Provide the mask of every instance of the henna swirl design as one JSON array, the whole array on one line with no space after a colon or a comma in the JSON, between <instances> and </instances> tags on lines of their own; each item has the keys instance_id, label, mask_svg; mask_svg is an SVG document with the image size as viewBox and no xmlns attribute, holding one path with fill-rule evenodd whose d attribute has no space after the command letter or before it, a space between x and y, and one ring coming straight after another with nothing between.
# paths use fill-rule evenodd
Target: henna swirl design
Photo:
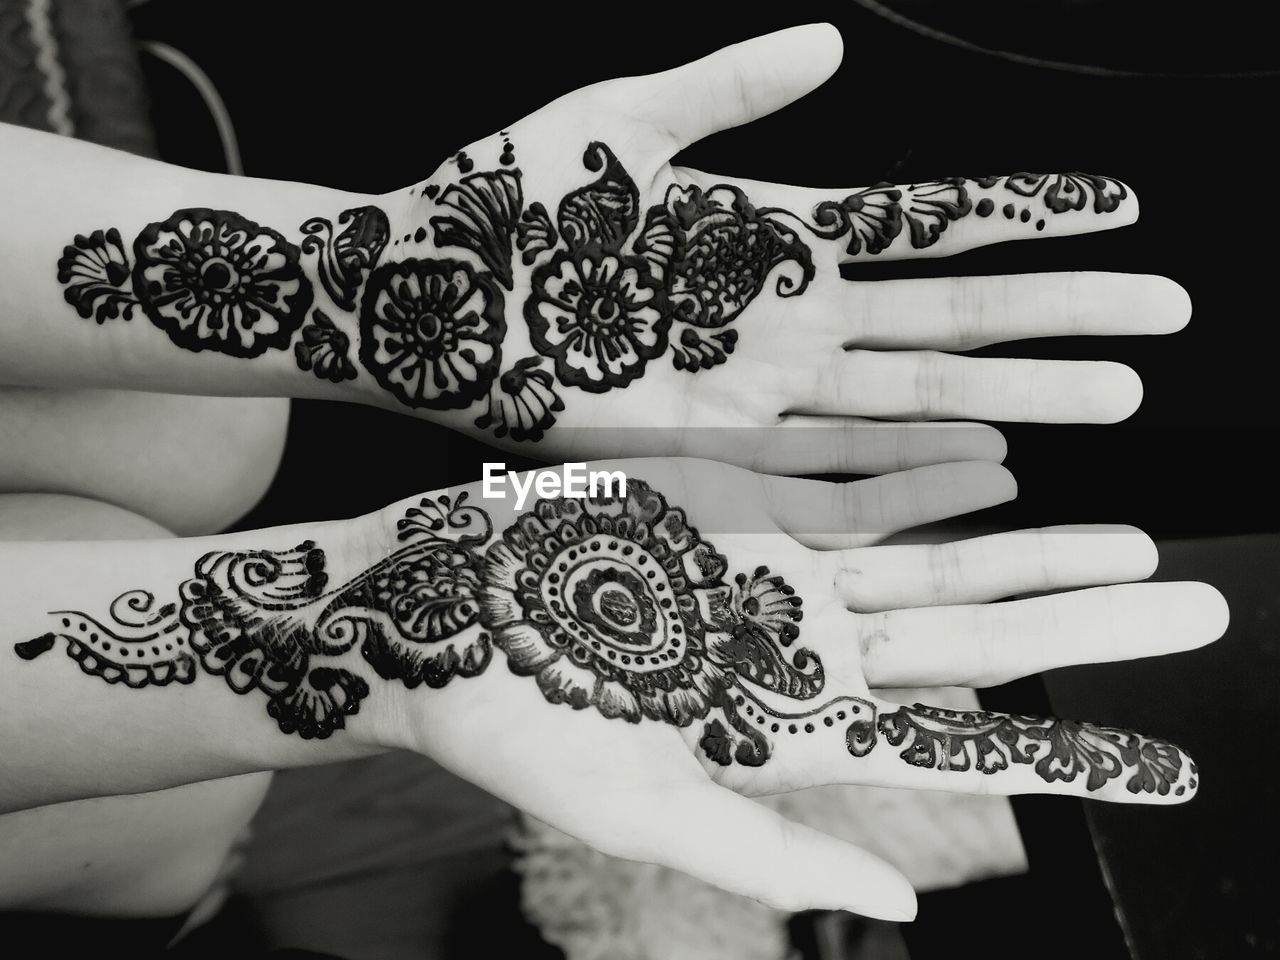
<instances>
[{"instance_id":1,"label":"henna swirl design","mask_svg":"<svg viewBox=\"0 0 1280 960\"><path fill-rule=\"evenodd\" d=\"M326 218L313 218L303 223L300 228L306 236L300 249L317 257L317 271L321 284L336 306L345 311L355 310L358 290L386 247L389 237L389 225L385 213L374 205L344 210L337 219L341 229L335 237L333 224Z\"/></svg>"},{"instance_id":2,"label":"henna swirl design","mask_svg":"<svg viewBox=\"0 0 1280 960\"><path fill-rule=\"evenodd\" d=\"M106 623L77 611L54 611L55 629L43 637L18 645L18 654L30 660L49 649L59 637L66 642L66 652L84 672L110 683L122 683L129 687L164 686L174 682L186 684L194 681L196 663L187 638L182 633L173 603L156 607L154 595L141 589L120 594L110 605Z\"/></svg>"}]
</instances>

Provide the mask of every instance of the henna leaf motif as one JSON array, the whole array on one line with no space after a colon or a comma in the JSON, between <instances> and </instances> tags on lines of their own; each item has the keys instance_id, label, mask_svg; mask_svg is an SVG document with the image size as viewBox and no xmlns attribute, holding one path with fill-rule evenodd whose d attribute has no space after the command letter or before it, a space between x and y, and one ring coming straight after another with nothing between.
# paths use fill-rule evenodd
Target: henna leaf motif
<instances>
[{"instance_id":1,"label":"henna leaf motif","mask_svg":"<svg viewBox=\"0 0 1280 960\"><path fill-rule=\"evenodd\" d=\"M618 252L637 226L639 215L639 195L635 183L608 146L596 140L588 145L583 157L584 166L591 172L600 172L600 178L562 198L558 211L560 233L571 248L580 249L595 244L609 251Z\"/></svg>"},{"instance_id":2,"label":"henna leaf motif","mask_svg":"<svg viewBox=\"0 0 1280 960\"><path fill-rule=\"evenodd\" d=\"M324 218L313 218L302 224L301 229L306 236L301 245L302 252L315 254L317 258L317 271L324 289L339 308L349 311L354 310L360 288L385 249L389 238L389 223L382 210L372 205L344 210L337 219L341 229L335 236L332 223Z\"/></svg>"},{"instance_id":3,"label":"henna leaf motif","mask_svg":"<svg viewBox=\"0 0 1280 960\"><path fill-rule=\"evenodd\" d=\"M512 239L521 216L523 198L519 171L514 170L472 173L446 188L439 196L438 204L453 211L450 215L432 216L429 221L434 230L434 241L439 246L456 246L469 250L481 259L486 268L508 290L513 289L512 258Z\"/></svg>"}]
</instances>

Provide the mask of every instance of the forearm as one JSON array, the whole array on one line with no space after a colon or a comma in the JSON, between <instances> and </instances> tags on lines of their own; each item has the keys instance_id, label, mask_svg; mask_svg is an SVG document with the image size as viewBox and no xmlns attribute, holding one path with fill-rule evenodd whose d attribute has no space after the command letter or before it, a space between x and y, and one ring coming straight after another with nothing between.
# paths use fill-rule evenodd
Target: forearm
<instances>
[{"instance_id":1,"label":"forearm","mask_svg":"<svg viewBox=\"0 0 1280 960\"><path fill-rule=\"evenodd\" d=\"M46 134L0 124L0 182L4 183L4 228L0 232L0 384L48 386L112 386L187 393L343 397L351 390L326 373L339 362L299 364L298 345L320 312L332 320L340 312L328 297L320 266L327 261L339 298L345 270L358 276L360 249L335 258L334 239L343 231L343 211L363 211L345 221L362 220L361 244L386 244L387 218L377 199L305 184L223 176L185 169Z\"/></svg>"},{"instance_id":2,"label":"forearm","mask_svg":"<svg viewBox=\"0 0 1280 960\"><path fill-rule=\"evenodd\" d=\"M0 544L0 632L4 640L0 681L0 812L86 796L140 792L224 775L322 762L379 751L401 716L394 689L362 665L339 628L319 639L328 623L319 617L343 585L373 567L388 550L377 515L350 521L263 530L229 536L187 540Z\"/></svg>"}]
</instances>

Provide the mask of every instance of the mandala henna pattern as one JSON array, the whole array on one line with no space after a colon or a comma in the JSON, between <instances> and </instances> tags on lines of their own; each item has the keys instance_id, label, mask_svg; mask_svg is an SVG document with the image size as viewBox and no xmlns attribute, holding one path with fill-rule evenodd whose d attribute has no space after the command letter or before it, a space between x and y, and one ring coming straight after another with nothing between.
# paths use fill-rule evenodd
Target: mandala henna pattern
<instances>
[{"instance_id":1,"label":"mandala henna pattern","mask_svg":"<svg viewBox=\"0 0 1280 960\"><path fill-rule=\"evenodd\" d=\"M371 204L304 221L299 245L233 212L189 208L143 229L129 252L115 228L76 236L57 263L66 302L99 324L143 313L179 346L249 358L291 347L298 367L334 384L357 378L360 365L397 401L413 408L471 411L475 426L514 441L538 442L555 425L565 387L597 394L628 387L665 355L676 369L695 374L725 364L741 342L736 320L766 289L783 298L803 295L816 275L810 242L840 242L850 255L879 255L900 242L920 250L938 243L951 224L968 217L1003 217L1042 231L1051 215L1114 213L1128 194L1118 180L1078 173L946 179L908 185L878 184L816 205L808 217L782 208L756 206L740 186L673 183L648 207L633 178L607 143L588 142L580 160L590 179L556 199L528 199L510 134L504 132L493 169L477 169L477 159L460 150L447 164L450 182L414 186L409 219L394 231L385 211ZM509 323L523 315L529 343L507 336Z\"/></svg>"},{"instance_id":2,"label":"mandala henna pattern","mask_svg":"<svg viewBox=\"0 0 1280 960\"><path fill-rule=\"evenodd\" d=\"M243 358L255 357L272 348L287 348L312 302L312 289L299 264L299 249L278 233L226 210L189 209L176 211L168 220L147 226L134 241L133 289L144 313L178 345L194 352L208 349Z\"/></svg>"},{"instance_id":3,"label":"mandala henna pattern","mask_svg":"<svg viewBox=\"0 0 1280 960\"><path fill-rule=\"evenodd\" d=\"M1130 793L1183 794L1196 786L1197 771L1182 779L1184 755L1171 744L1115 728L978 711L960 712L916 705L880 714L869 698L823 695L828 681L820 656L800 644L804 603L783 577L762 566L730 576L727 559L659 492L631 477L623 494L540 500L495 537L490 516L462 495L424 498L397 522L398 547L380 562L335 585L324 549L308 540L286 550L231 550L206 552L177 591L178 602L158 605L153 594L138 589L117 597L104 619L76 611L54 611L51 631L14 646L20 659L37 660L60 642L87 674L131 687L192 683L201 668L239 694L265 696L266 710L284 733L326 739L372 695L371 675L412 688L437 688L485 673L498 649L512 674L531 679L547 702L630 722L654 721L697 730L697 747L709 765L758 767L769 760L781 740L816 735L839 743L852 758L865 757L884 739L913 767L993 773L1024 763L1046 782L1082 782L1092 792L1121 777Z\"/></svg>"}]
</instances>

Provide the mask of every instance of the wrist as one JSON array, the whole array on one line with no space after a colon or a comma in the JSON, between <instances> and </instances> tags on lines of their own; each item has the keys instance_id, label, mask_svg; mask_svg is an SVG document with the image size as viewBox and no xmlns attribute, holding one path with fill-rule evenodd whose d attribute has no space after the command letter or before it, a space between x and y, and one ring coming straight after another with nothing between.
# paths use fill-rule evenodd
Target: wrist
<instances>
[{"instance_id":1,"label":"wrist","mask_svg":"<svg viewBox=\"0 0 1280 960\"><path fill-rule=\"evenodd\" d=\"M354 522L351 532L352 552L366 558L365 588L358 604L352 605L353 617L362 627L353 655L358 659L361 675L369 677L371 710L362 736L377 746L427 752L443 726L427 717L450 717L463 687L474 695L476 678L491 668L495 654L491 637L480 621L481 591L486 549L510 522L503 502L480 501L478 483L428 493L398 502Z\"/></svg>"}]
</instances>

